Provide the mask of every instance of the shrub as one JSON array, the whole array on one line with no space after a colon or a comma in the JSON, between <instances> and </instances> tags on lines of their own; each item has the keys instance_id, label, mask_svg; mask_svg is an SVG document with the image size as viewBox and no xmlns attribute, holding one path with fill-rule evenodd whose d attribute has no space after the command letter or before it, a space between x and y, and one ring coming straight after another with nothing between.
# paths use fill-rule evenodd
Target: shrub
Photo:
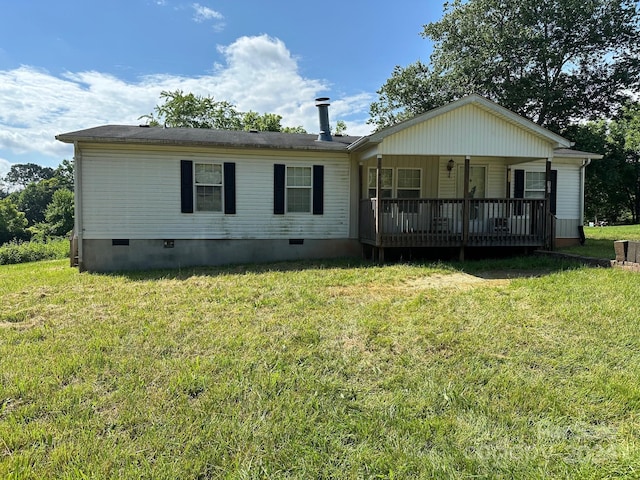
<instances>
[{"instance_id":1,"label":"shrub","mask_svg":"<svg viewBox=\"0 0 640 480\"><path fill-rule=\"evenodd\" d=\"M39 242L35 241L29 242L23 242L13 241L0 245L0 265L23 263L43 260L68 258L69 252L69 241L65 239L57 239L46 242Z\"/></svg>"}]
</instances>

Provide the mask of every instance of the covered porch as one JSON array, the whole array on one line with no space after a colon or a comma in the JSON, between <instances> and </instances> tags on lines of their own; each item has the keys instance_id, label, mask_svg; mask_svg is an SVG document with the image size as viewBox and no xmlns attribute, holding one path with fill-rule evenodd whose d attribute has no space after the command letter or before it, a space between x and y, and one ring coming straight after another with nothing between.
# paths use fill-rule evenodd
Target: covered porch
<instances>
[{"instance_id":1,"label":"covered porch","mask_svg":"<svg viewBox=\"0 0 640 480\"><path fill-rule=\"evenodd\" d=\"M584 163L576 158L559 158L556 153L571 146L571 142L475 94L377 132L349 146L360 166L360 191L358 207L359 237L362 244L372 246L379 257L383 257L385 248L455 247L460 249L460 257L464 258L466 247L500 247L553 248L558 227L562 230L561 239L572 237L581 221L583 172ZM558 185L559 171L564 185ZM561 216L556 216L560 204Z\"/></svg>"},{"instance_id":2,"label":"covered porch","mask_svg":"<svg viewBox=\"0 0 640 480\"><path fill-rule=\"evenodd\" d=\"M369 170L369 180L375 172L375 186L369 181L367 193L368 198L361 198L359 208L359 236L361 243L374 247L374 255L384 259L384 248L459 248L462 259L466 247L526 247L551 249L553 245L555 218L551 211L551 191L552 181L551 158L545 162L544 180L539 198L509 198L511 167L504 166L506 174L503 178L506 183L500 190L507 195L503 197L485 197L485 191L497 191L486 185L475 185L471 175L471 162L468 156L460 167L459 198L390 198L384 187L382 155L378 155L376 171ZM481 187L481 198L476 198L477 186ZM396 189L395 194L410 192Z\"/></svg>"}]
</instances>

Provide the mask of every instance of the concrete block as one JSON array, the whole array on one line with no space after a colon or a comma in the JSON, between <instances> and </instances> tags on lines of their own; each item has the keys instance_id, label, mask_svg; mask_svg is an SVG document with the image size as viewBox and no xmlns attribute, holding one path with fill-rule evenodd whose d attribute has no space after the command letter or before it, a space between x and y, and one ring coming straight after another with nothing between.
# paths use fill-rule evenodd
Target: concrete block
<instances>
[{"instance_id":1,"label":"concrete block","mask_svg":"<svg viewBox=\"0 0 640 480\"><path fill-rule=\"evenodd\" d=\"M627 261L627 257L629 241L625 240L621 240L619 241L614 241L614 247L616 258L615 258L617 262L623 262Z\"/></svg>"},{"instance_id":2,"label":"concrete block","mask_svg":"<svg viewBox=\"0 0 640 480\"><path fill-rule=\"evenodd\" d=\"M628 243L627 258L626 262L636 263L640 262L640 242L634 241L629 241Z\"/></svg>"}]
</instances>

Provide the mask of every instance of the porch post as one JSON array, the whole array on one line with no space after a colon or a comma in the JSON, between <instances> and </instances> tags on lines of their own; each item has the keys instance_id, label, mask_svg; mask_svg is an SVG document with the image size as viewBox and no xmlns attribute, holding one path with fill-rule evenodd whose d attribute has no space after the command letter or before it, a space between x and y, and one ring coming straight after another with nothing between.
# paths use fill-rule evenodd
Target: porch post
<instances>
[{"instance_id":1,"label":"porch post","mask_svg":"<svg viewBox=\"0 0 640 480\"><path fill-rule=\"evenodd\" d=\"M554 239L553 224L551 213L551 180L551 158L547 158L546 164L545 177L545 232L546 248L549 250L553 250Z\"/></svg>"},{"instance_id":2,"label":"porch post","mask_svg":"<svg viewBox=\"0 0 640 480\"><path fill-rule=\"evenodd\" d=\"M469 236L470 209L469 190L470 166L470 156L465 157L463 188L464 200L463 199L462 223L463 232L462 245L460 251L460 260L464 261L465 246L467 245Z\"/></svg>"},{"instance_id":3,"label":"porch post","mask_svg":"<svg viewBox=\"0 0 640 480\"><path fill-rule=\"evenodd\" d=\"M376 248L380 248L381 242L382 211L381 204L382 180L382 155L378 153L377 157L376 178L376 200L375 221L376 243Z\"/></svg>"}]
</instances>

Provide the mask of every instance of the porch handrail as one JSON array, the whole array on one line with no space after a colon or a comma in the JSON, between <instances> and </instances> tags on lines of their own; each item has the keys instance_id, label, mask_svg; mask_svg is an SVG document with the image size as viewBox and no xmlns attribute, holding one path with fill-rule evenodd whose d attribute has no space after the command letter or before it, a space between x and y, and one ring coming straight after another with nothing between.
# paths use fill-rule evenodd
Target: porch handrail
<instances>
[{"instance_id":1,"label":"porch handrail","mask_svg":"<svg viewBox=\"0 0 640 480\"><path fill-rule=\"evenodd\" d=\"M387 198L381 199L379 209L381 218L376 221L377 198L360 200L360 240L379 246L480 246L531 245L544 246L547 233L545 213L546 205L545 199L520 199L500 198L466 199L468 210L468 219L465 224L463 209L465 198L419 198L415 199ZM379 224L379 231L375 230Z\"/></svg>"}]
</instances>

